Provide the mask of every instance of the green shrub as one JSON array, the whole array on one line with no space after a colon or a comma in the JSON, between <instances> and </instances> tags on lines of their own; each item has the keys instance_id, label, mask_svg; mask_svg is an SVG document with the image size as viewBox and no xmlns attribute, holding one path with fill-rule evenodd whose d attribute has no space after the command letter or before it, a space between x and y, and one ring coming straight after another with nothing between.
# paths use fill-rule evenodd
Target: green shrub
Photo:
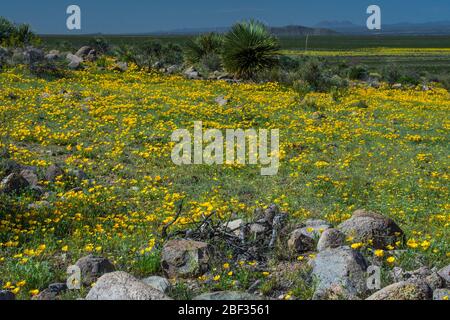
<instances>
[{"instance_id":1,"label":"green shrub","mask_svg":"<svg viewBox=\"0 0 450 320\"><path fill-rule=\"evenodd\" d=\"M236 23L225 37L223 57L224 66L227 71L238 77L246 79L252 78L255 74L261 71L270 69L278 65L279 61L279 42L277 38L269 33L268 30L262 23L253 21Z\"/></svg>"},{"instance_id":2,"label":"green shrub","mask_svg":"<svg viewBox=\"0 0 450 320\"><path fill-rule=\"evenodd\" d=\"M158 69L168 65L181 64L183 60L181 47L175 44L169 43L165 45L158 41L147 41L138 46L123 45L116 48L113 54L121 61L138 64L137 65L141 68L149 70L152 69Z\"/></svg>"},{"instance_id":3,"label":"green shrub","mask_svg":"<svg viewBox=\"0 0 450 320\"><path fill-rule=\"evenodd\" d=\"M369 74L368 68L366 66L360 65L355 65L357 66L353 66L349 69L349 73L348 75L349 79L354 80L365 80L368 78Z\"/></svg>"},{"instance_id":4,"label":"green shrub","mask_svg":"<svg viewBox=\"0 0 450 320\"><path fill-rule=\"evenodd\" d=\"M170 43L167 44L167 45L163 47L163 58L162 62L167 65L181 65L183 62L183 52L182 47L176 44Z\"/></svg>"},{"instance_id":5,"label":"green shrub","mask_svg":"<svg viewBox=\"0 0 450 320\"><path fill-rule=\"evenodd\" d=\"M391 84L398 83L407 84L411 84L416 85L422 82L422 75L414 71L407 71L403 69L396 65L388 65L383 69L382 74L383 80Z\"/></svg>"},{"instance_id":6,"label":"green shrub","mask_svg":"<svg viewBox=\"0 0 450 320\"><path fill-rule=\"evenodd\" d=\"M26 24L14 24L3 17L0 17L0 44L4 46L11 47L19 47L37 44L41 41L31 30L30 26Z\"/></svg>"},{"instance_id":7,"label":"green shrub","mask_svg":"<svg viewBox=\"0 0 450 320\"><path fill-rule=\"evenodd\" d=\"M132 63L136 63L136 59L135 58L136 54L136 50L132 46L126 45L120 45L115 49L114 54L117 58L119 60L125 62Z\"/></svg>"},{"instance_id":8,"label":"green shrub","mask_svg":"<svg viewBox=\"0 0 450 320\"><path fill-rule=\"evenodd\" d=\"M108 53L110 51L111 47L110 43L103 37L98 37L89 41L89 46L96 50L97 52L98 53L103 55Z\"/></svg>"},{"instance_id":9,"label":"green shrub","mask_svg":"<svg viewBox=\"0 0 450 320\"><path fill-rule=\"evenodd\" d=\"M292 58L288 56L282 55L281 57L280 55L279 61L280 69L287 71L294 71L299 69L302 63L300 59L296 58Z\"/></svg>"},{"instance_id":10,"label":"green shrub","mask_svg":"<svg viewBox=\"0 0 450 320\"><path fill-rule=\"evenodd\" d=\"M222 69L222 64L220 56L216 54L208 54L210 55L203 56L199 63L199 67L200 71L203 71L203 73L207 73L215 71L218 71Z\"/></svg>"},{"instance_id":11,"label":"green shrub","mask_svg":"<svg viewBox=\"0 0 450 320\"><path fill-rule=\"evenodd\" d=\"M186 62L190 65L194 65L199 63L207 57L218 56L221 54L223 46L223 38L221 35L214 33L210 33L201 35L194 39L187 42L184 52Z\"/></svg>"},{"instance_id":12,"label":"green shrub","mask_svg":"<svg viewBox=\"0 0 450 320\"><path fill-rule=\"evenodd\" d=\"M9 21L5 18L4 17L0 17L0 43L4 44L13 34L15 32L15 28L14 24Z\"/></svg>"},{"instance_id":13,"label":"green shrub","mask_svg":"<svg viewBox=\"0 0 450 320\"><path fill-rule=\"evenodd\" d=\"M382 72L383 80L384 80L390 84L398 83L400 80L400 79L402 76L401 72L398 66L396 65L390 65L385 67L384 67Z\"/></svg>"},{"instance_id":14,"label":"green shrub","mask_svg":"<svg viewBox=\"0 0 450 320\"><path fill-rule=\"evenodd\" d=\"M295 91L300 99L301 100L303 100L305 96L313 90L309 84L306 81L302 80L298 80L294 82L293 87Z\"/></svg>"}]
</instances>

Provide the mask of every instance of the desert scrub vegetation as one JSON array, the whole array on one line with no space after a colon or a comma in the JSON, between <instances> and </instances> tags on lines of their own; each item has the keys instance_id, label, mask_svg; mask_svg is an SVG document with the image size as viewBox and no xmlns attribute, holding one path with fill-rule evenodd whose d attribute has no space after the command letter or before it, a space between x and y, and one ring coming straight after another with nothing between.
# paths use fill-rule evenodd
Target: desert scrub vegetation
<instances>
[{"instance_id":1,"label":"desert scrub vegetation","mask_svg":"<svg viewBox=\"0 0 450 320\"><path fill-rule=\"evenodd\" d=\"M126 72L115 71L113 60L106 59L101 69L93 62L86 62L86 69L68 71L66 78L49 80L34 77L25 72L23 66L5 69L0 75L1 163L1 179L20 168L31 171L35 177L34 187L20 188L20 193L0 193L0 286L25 299L35 296L53 282L65 282L67 267L88 254L100 255L110 260L118 269L140 277L160 273L161 231L171 221L173 231L182 230L212 214L215 221L239 218L250 220L257 209L276 203L293 224L318 217L334 225L348 219L357 208L378 211L395 220L405 233L405 240L374 251L370 244L347 238L347 243L354 250L376 255L387 274L397 266L410 269L424 266L441 268L449 263L448 166L449 92L438 86L424 90L420 86L395 89L383 82L376 88L357 81L337 101L331 92L306 92L302 103L294 89L277 83L228 83L224 81L192 81L179 76L142 71L132 62ZM209 128L281 128L280 173L272 177L260 177L258 166L175 166L171 160L171 132L178 128L192 128L194 118ZM283 298L310 298L314 280L305 276L302 268L293 272L293 284L288 292L284 291L285 285L277 276L276 264L265 264L258 261L244 261L228 252L223 254L224 260L192 283L178 282L173 289L177 297L188 297L206 290L234 289L246 291L257 279L266 295L283 294ZM274 255L288 262L301 265L315 259L315 254L286 255L279 252ZM68 299L86 295L86 289L65 294ZM182 214L174 220L180 201L184 202ZM219 104L215 101L218 96L227 98L227 103Z\"/></svg>"},{"instance_id":2,"label":"desert scrub vegetation","mask_svg":"<svg viewBox=\"0 0 450 320\"><path fill-rule=\"evenodd\" d=\"M252 21L238 23L232 27L230 31L226 34L225 39L223 58L224 66L227 71L239 77L248 79L255 75L257 72L272 68L278 64L279 52L280 46L278 40L275 36L271 35L266 26L259 22L251 20Z\"/></svg>"},{"instance_id":3,"label":"desert scrub vegetation","mask_svg":"<svg viewBox=\"0 0 450 320\"><path fill-rule=\"evenodd\" d=\"M0 45L9 47L10 46L25 46L29 45L38 44L40 40L32 31L29 25L25 24L15 24L11 22L5 18L0 16Z\"/></svg>"},{"instance_id":4,"label":"desert scrub vegetation","mask_svg":"<svg viewBox=\"0 0 450 320\"><path fill-rule=\"evenodd\" d=\"M224 70L237 78L249 80L250 79L254 80L256 75L261 72L270 71L278 65L279 61L279 44L278 40L275 36L271 35L267 27L258 21L251 20L241 22L234 25L229 32L223 35L212 33L201 35L187 42L185 46L185 60L187 64L200 70L207 73L214 71Z\"/></svg>"},{"instance_id":5,"label":"desert scrub vegetation","mask_svg":"<svg viewBox=\"0 0 450 320\"><path fill-rule=\"evenodd\" d=\"M185 61L191 65L195 65L201 63L204 59L208 57L215 56L219 57L222 53L223 49L223 36L219 34L215 33L209 33L197 37L197 38L188 41L185 46Z\"/></svg>"}]
</instances>

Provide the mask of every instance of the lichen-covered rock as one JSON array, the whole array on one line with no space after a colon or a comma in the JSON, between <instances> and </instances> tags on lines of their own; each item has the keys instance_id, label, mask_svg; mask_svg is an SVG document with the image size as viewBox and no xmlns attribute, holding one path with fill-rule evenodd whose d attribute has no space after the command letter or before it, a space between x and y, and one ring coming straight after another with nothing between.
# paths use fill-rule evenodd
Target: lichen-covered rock
<instances>
[{"instance_id":1,"label":"lichen-covered rock","mask_svg":"<svg viewBox=\"0 0 450 320\"><path fill-rule=\"evenodd\" d=\"M88 255L79 259L75 264L80 268L81 272L81 280L83 284L88 285L93 283L101 276L108 273L115 271L114 265L107 259L103 257L97 257L92 255Z\"/></svg>"},{"instance_id":2,"label":"lichen-covered rock","mask_svg":"<svg viewBox=\"0 0 450 320\"><path fill-rule=\"evenodd\" d=\"M299 253L297 254L303 253L314 250L315 246L315 241L313 237L306 232L305 233L305 228L301 228L295 230L291 233L287 243L289 251L293 253Z\"/></svg>"},{"instance_id":3,"label":"lichen-covered rock","mask_svg":"<svg viewBox=\"0 0 450 320\"><path fill-rule=\"evenodd\" d=\"M115 71L126 72L128 69L128 64L125 62L119 61L115 63L114 69Z\"/></svg>"},{"instance_id":4,"label":"lichen-covered rock","mask_svg":"<svg viewBox=\"0 0 450 320\"><path fill-rule=\"evenodd\" d=\"M264 238L266 234L269 230L269 228L268 224L262 221L258 221L258 222L250 224L248 228L249 235L253 238Z\"/></svg>"},{"instance_id":5,"label":"lichen-covered rock","mask_svg":"<svg viewBox=\"0 0 450 320\"><path fill-rule=\"evenodd\" d=\"M366 300L431 300L433 293L430 287L423 281L402 281L388 286L376 292Z\"/></svg>"},{"instance_id":6,"label":"lichen-covered rock","mask_svg":"<svg viewBox=\"0 0 450 320\"><path fill-rule=\"evenodd\" d=\"M326 229L322 234L317 245L317 249L319 252L328 249L333 248L337 248L344 245L345 243L346 237L343 233L336 229Z\"/></svg>"},{"instance_id":7,"label":"lichen-covered rock","mask_svg":"<svg viewBox=\"0 0 450 320\"><path fill-rule=\"evenodd\" d=\"M368 266L367 262L360 252L353 250L348 247L339 247L341 248L328 249L318 253L315 259L311 263L313 267L312 275L316 277L318 284L313 298L316 300L327 300L331 299L346 300L358 299L365 295L368 289L367 287L366 272Z\"/></svg>"},{"instance_id":8,"label":"lichen-covered rock","mask_svg":"<svg viewBox=\"0 0 450 320\"><path fill-rule=\"evenodd\" d=\"M241 227L242 229L244 225L244 221L242 219L238 219L236 220L230 221L224 224L224 227L229 231L233 233L234 235L239 236L241 232Z\"/></svg>"},{"instance_id":9,"label":"lichen-covered rock","mask_svg":"<svg viewBox=\"0 0 450 320\"><path fill-rule=\"evenodd\" d=\"M42 291L37 295L32 298L32 300L50 301L58 299L58 295L67 290L67 285L64 283L53 283L48 286L48 288Z\"/></svg>"},{"instance_id":10,"label":"lichen-covered rock","mask_svg":"<svg viewBox=\"0 0 450 320\"><path fill-rule=\"evenodd\" d=\"M330 225L325 223L326 224L320 224L318 220L314 220L318 223L316 224L308 224L307 220L306 227L302 228L301 229L305 235L306 235L316 240L318 240L321 236L324 231L330 229Z\"/></svg>"},{"instance_id":11,"label":"lichen-covered rock","mask_svg":"<svg viewBox=\"0 0 450 320\"><path fill-rule=\"evenodd\" d=\"M82 62L83 62L83 58L80 57L76 55L69 53L66 57L67 61L69 62L68 67L69 68L74 70L79 68L80 67Z\"/></svg>"},{"instance_id":12,"label":"lichen-covered rock","mask_svg":"<svg viewBox=\"0 0 450 320\"><path fill-rule=\"evenodd\" d=\"M75 56L82 58L86 58L89 53L93 50L93 48L89 46L82 46L75 54Z\"/></svg>"},{"instance_id":13,"label":"lichen-covered rock","mask_svg":"<svg viewBox=\"0 0 450 320\"><path fill-rule=\"evenodd\" d=\"M244 292L230 291L220 291L222 292L205 293L200 295L193 298L193 300L200 300L221 301L235 301L258 300L264 300L264 297Z\"/></svg>"},{"instance_id":14,"label":"lichen-covered rock","mask_svg":"<svg viewBox=\"0 0 450 320\"><path fill-rule=\"evenodd\" d=\"M341 231L349 237L352 237L354 241L366 243L372 242L372 247L379 249L384 249L389 245L393 245L397 241L402 238L403 232L397 224L391 219L383 216L379 214L362 210L359 210L354 213L352 217L338 226L337 229Z\"/></svg>"},{"instance_id":15,"label":"lichen-covered rock","mask_svg":"<svg viewBox=\"0 0 450 320\"><path fill-rule=\"evenodd\" d=\"M53 182L59 177L64 175L64 171L60 166L56 165L52 165L48 167L45 174L45 180Z\"/></svg>"},{"instance_id":16,"label":"lichen-covered rock","mask_svg":"<svg viewBox=\"0 0 450 320\"><path fill-rule=\"evenodd\" d=\"M20 164L15 161L4 156L0 158L0 178L4 178L12 173L20 173L21 168L22 168Z\"/></svg>"},{"instance_id":17,"label":"lichen-covered rock","mask_svg":"<svg viewBox=\"0 0 450 320\"><path fill-rule=\"evenodd\" d=\"M448 289L438 289L433 292L433 300L437 300L439 301L446 300L446 301L450 300L450 290Z\"/></svg>"},{"instance_id":18,"label":"lichen-covered rock","mask_svg":"<svg viewBox=\"0 0 450 320\"><path fill-rule=\"evenodd\" d=\"M321 227L325 229L331 228L331 225L327 222L323 220L319 219L307 219L305 223L306 226L317 226Z\"/></svg>"},{"instance_id":19,"label":"lichen-covered rock","mask_svg":"<svg viewBox=\"0 0 450 320\"><path fill-rule=\"evenodd\" d=\"M37 186L39 180L37 175L33 170L27 169L23 169L22 171L21 169L20 175L27 181L30 186Z\"/></svg>"},{"instance_id":20,"label":"lichen-covered rock","mask_svg":"<svg viewBox=\"0 0 450 320\"><path fill-rule=\"evenodd\" d=\"M275 204L271 204L265 211L264 209L263 218L267 223L272 224L275 217L276 216L280 214L280 208Z\"/></svg>"},{"instance_id":21,"label":"lichen-covered rock","mask_svg":"<svg viewBox=\"0 0 450 320\"><path fill-rule=\"evenodd\" d=\"M170 277L193 277L201 275L209 269L211 251L209 246L207 243L189 240L171 240L164 245L162 252L161 266L166 275Z\"/></svg>"},{"instance_id":22,"label":"lichen-covered rock","mask_svg":"<svg viewBox=\"0 0 450 320\"><path fill-rule=\"evenodd\" d=\"M153 288L129 274L124 272L115 272L106 274L99 278L86 297L86 300L172 300L162 292Z\"/></svg>"},{"instance_id":23,"label":"lichen-covered rock","mask_svg":"<svg viewBox=\"0 0 450 320\"><path fill-rule=\"evenodd\" d=\"M166 278L157 276L152 276L141 280L143 282L148 285L155 289L165 293L170 289L171 285L169 281Z\"/></svg>"},{"instance_id":24,"label":"lichen-covered rock","mask_svg":"<svg viewBox=\"0 0 450 320\"><path fill-rule=\"evenodd\" d=\"M187 69L186 69L183 74L188 79L193 79L193 80L197 79L201 79L201 76L199 72L192 67L191 67Z\"/></svg>"},{"instance_id":25,"label":"lichen-covered rock","mask_svg":"<svg viewBox=\"0 0 450 320\"><path fill-rule=\"evenodd\" d=\"M425 280L424 280L433 291L439 289L443 288L446 286L446 282L438 273L434 272L433 273L426 277Z\"/></svg>"},{"instance_id":26,"label":"lichen-covered rock","mask_svg":"<svg viewBox=\"0 0 450 320\"><path fill-rule=\"evenodd\" d=\"M438 271L439 276L443 278L446 282L446 285L449 286L450 286L450 265L447 266Z\"/></svg>"},{"instance_id":27,"label":"lichen-covered rock","mask_svg":"<svg viewBox=\"0 0 450 320\"><path fill-rule=\"evenodd\" d=\"M28 181L23 177L19 174L15 173L12 173L6 177L1 181L0 186L0 192L5 192L3 193L10 194L19 193L27 188L29 185Z\"/></svg>"}]
</instances>

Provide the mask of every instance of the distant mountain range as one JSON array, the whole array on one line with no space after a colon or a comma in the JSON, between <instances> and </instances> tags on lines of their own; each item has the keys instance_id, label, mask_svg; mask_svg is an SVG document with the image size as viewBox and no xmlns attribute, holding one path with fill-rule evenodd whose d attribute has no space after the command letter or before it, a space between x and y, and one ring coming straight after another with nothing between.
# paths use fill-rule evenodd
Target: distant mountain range
<instances>
[{"instance_id":1,"label":"distant mountain range","mask_svg":"<svg viewBox=\"0 0 450 320\"><path fill-rule=\"evenodd\" d=\"M406 23L386 24L382 25L382 30L369 30L365 25L358 25L348 21L324 21L313 26L316 28L324 28L333 30L341 34L358 35L376 34L393 35L450 35L450 21L443 21L424 23Z\"/></svg>"},{"instance_id":2,"label":"distant mountain range","mask_svg":"<svg viewBox=\"0 0 450 320\"><path fill-rule=\"evenodd\" d=\"M294 36L317 35L405 35L450 35L450 21L443 21L424 23L408 23L386 24L382 25L382 30L370 30L364 25L358 25L348 21L323 21L311 27L296 25L291 25L279 27L270 27L271 32L278 36ZM132 35L195 35L212 32L221 33L225 33L229 31L231 27L207 27L203 28L187 28L135 34Z\"/></svg>"},{"instance_id":3,"label":"distant mountain range","mask_svg":"<svg viewBox=\"0 0 450 320\"><path fill-rule=\"evenodd\" d=\"M323 21L311 27L297 25L292 25L281 27L270 27L270 29L275 35L285 37L291 36L320 35L368 35L372 34L391 35L450 35L450 21L441 21L425 23L408 23L408 22L392 24L386 24L382 25L382 30L370 30L365 26L355 24L349 21ZM145 34L158 35L194 35L211 32L224 33L231 29L228 27L217 27L215 28L189 28L164 31L151 32Z\"/></svg>"},{"instance_id":4,"label":"distant mountain range","mask_svg":"<svg viewBox=\"0 0 450 320\"><path fill-rule=\"evenodd\" d=\"M293 25L289 25L291 26L279 27L271 27L270 29L272 33L278 36L294 36L317 35L335 35L339 33L335 31L328 28L320 28L322 27L312 28L303 26Z\"/></svg>"},{"instance_id":5,"label":"distant mountain range","mask_svg":"<svg viewBox=\"0 0 450 320\"><path fill-rule=\"evenodd\" d=\"M325 28L314 28L297 25L288 25L290 26L276 27L271 27L269 28L272 33L278 36L294 36L317 35L333 35L338 34L338 32ZM192 28L180 29L165 31L160 31L149 33L155 35L195 35L199 34L212 32L221 33L225 33L229 31L231 27L218 27L214 28Z\"/></svg>"}]
</instances>

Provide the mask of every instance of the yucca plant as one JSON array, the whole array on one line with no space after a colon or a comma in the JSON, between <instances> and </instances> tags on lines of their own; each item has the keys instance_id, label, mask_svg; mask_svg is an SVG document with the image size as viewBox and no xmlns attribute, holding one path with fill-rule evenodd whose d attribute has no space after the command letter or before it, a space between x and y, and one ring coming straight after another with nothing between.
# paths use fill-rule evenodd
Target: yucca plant
<instances>
[{"instance_id":1,"label":"yucca plant","mask_svg":"<svg viewBox=\"0 0 450 320\"><path fill-rule=\"evenodd\" d=\"M193 65L200 63L205 57L215 55L220 55L222 51L223 47L223 37L216 33L210 33L201 35L194 39L187 42L185 48L185 59L188 64Z\"/></svg>"},{"instance_id":2,"label":"yucca plant","mask_svg":"<svg viewBox=\"0 0 450 320\"><path fill-rule=\"evenodd\" d=\"M223 61L225 69L237 77L249 79L257 73L261 71L273 68L279 63L279 50L280 48L278 39L269 32L265 25L252 19L251 21L235 24L225 36L223 56Z\"/></svg>"}]
</instances>

